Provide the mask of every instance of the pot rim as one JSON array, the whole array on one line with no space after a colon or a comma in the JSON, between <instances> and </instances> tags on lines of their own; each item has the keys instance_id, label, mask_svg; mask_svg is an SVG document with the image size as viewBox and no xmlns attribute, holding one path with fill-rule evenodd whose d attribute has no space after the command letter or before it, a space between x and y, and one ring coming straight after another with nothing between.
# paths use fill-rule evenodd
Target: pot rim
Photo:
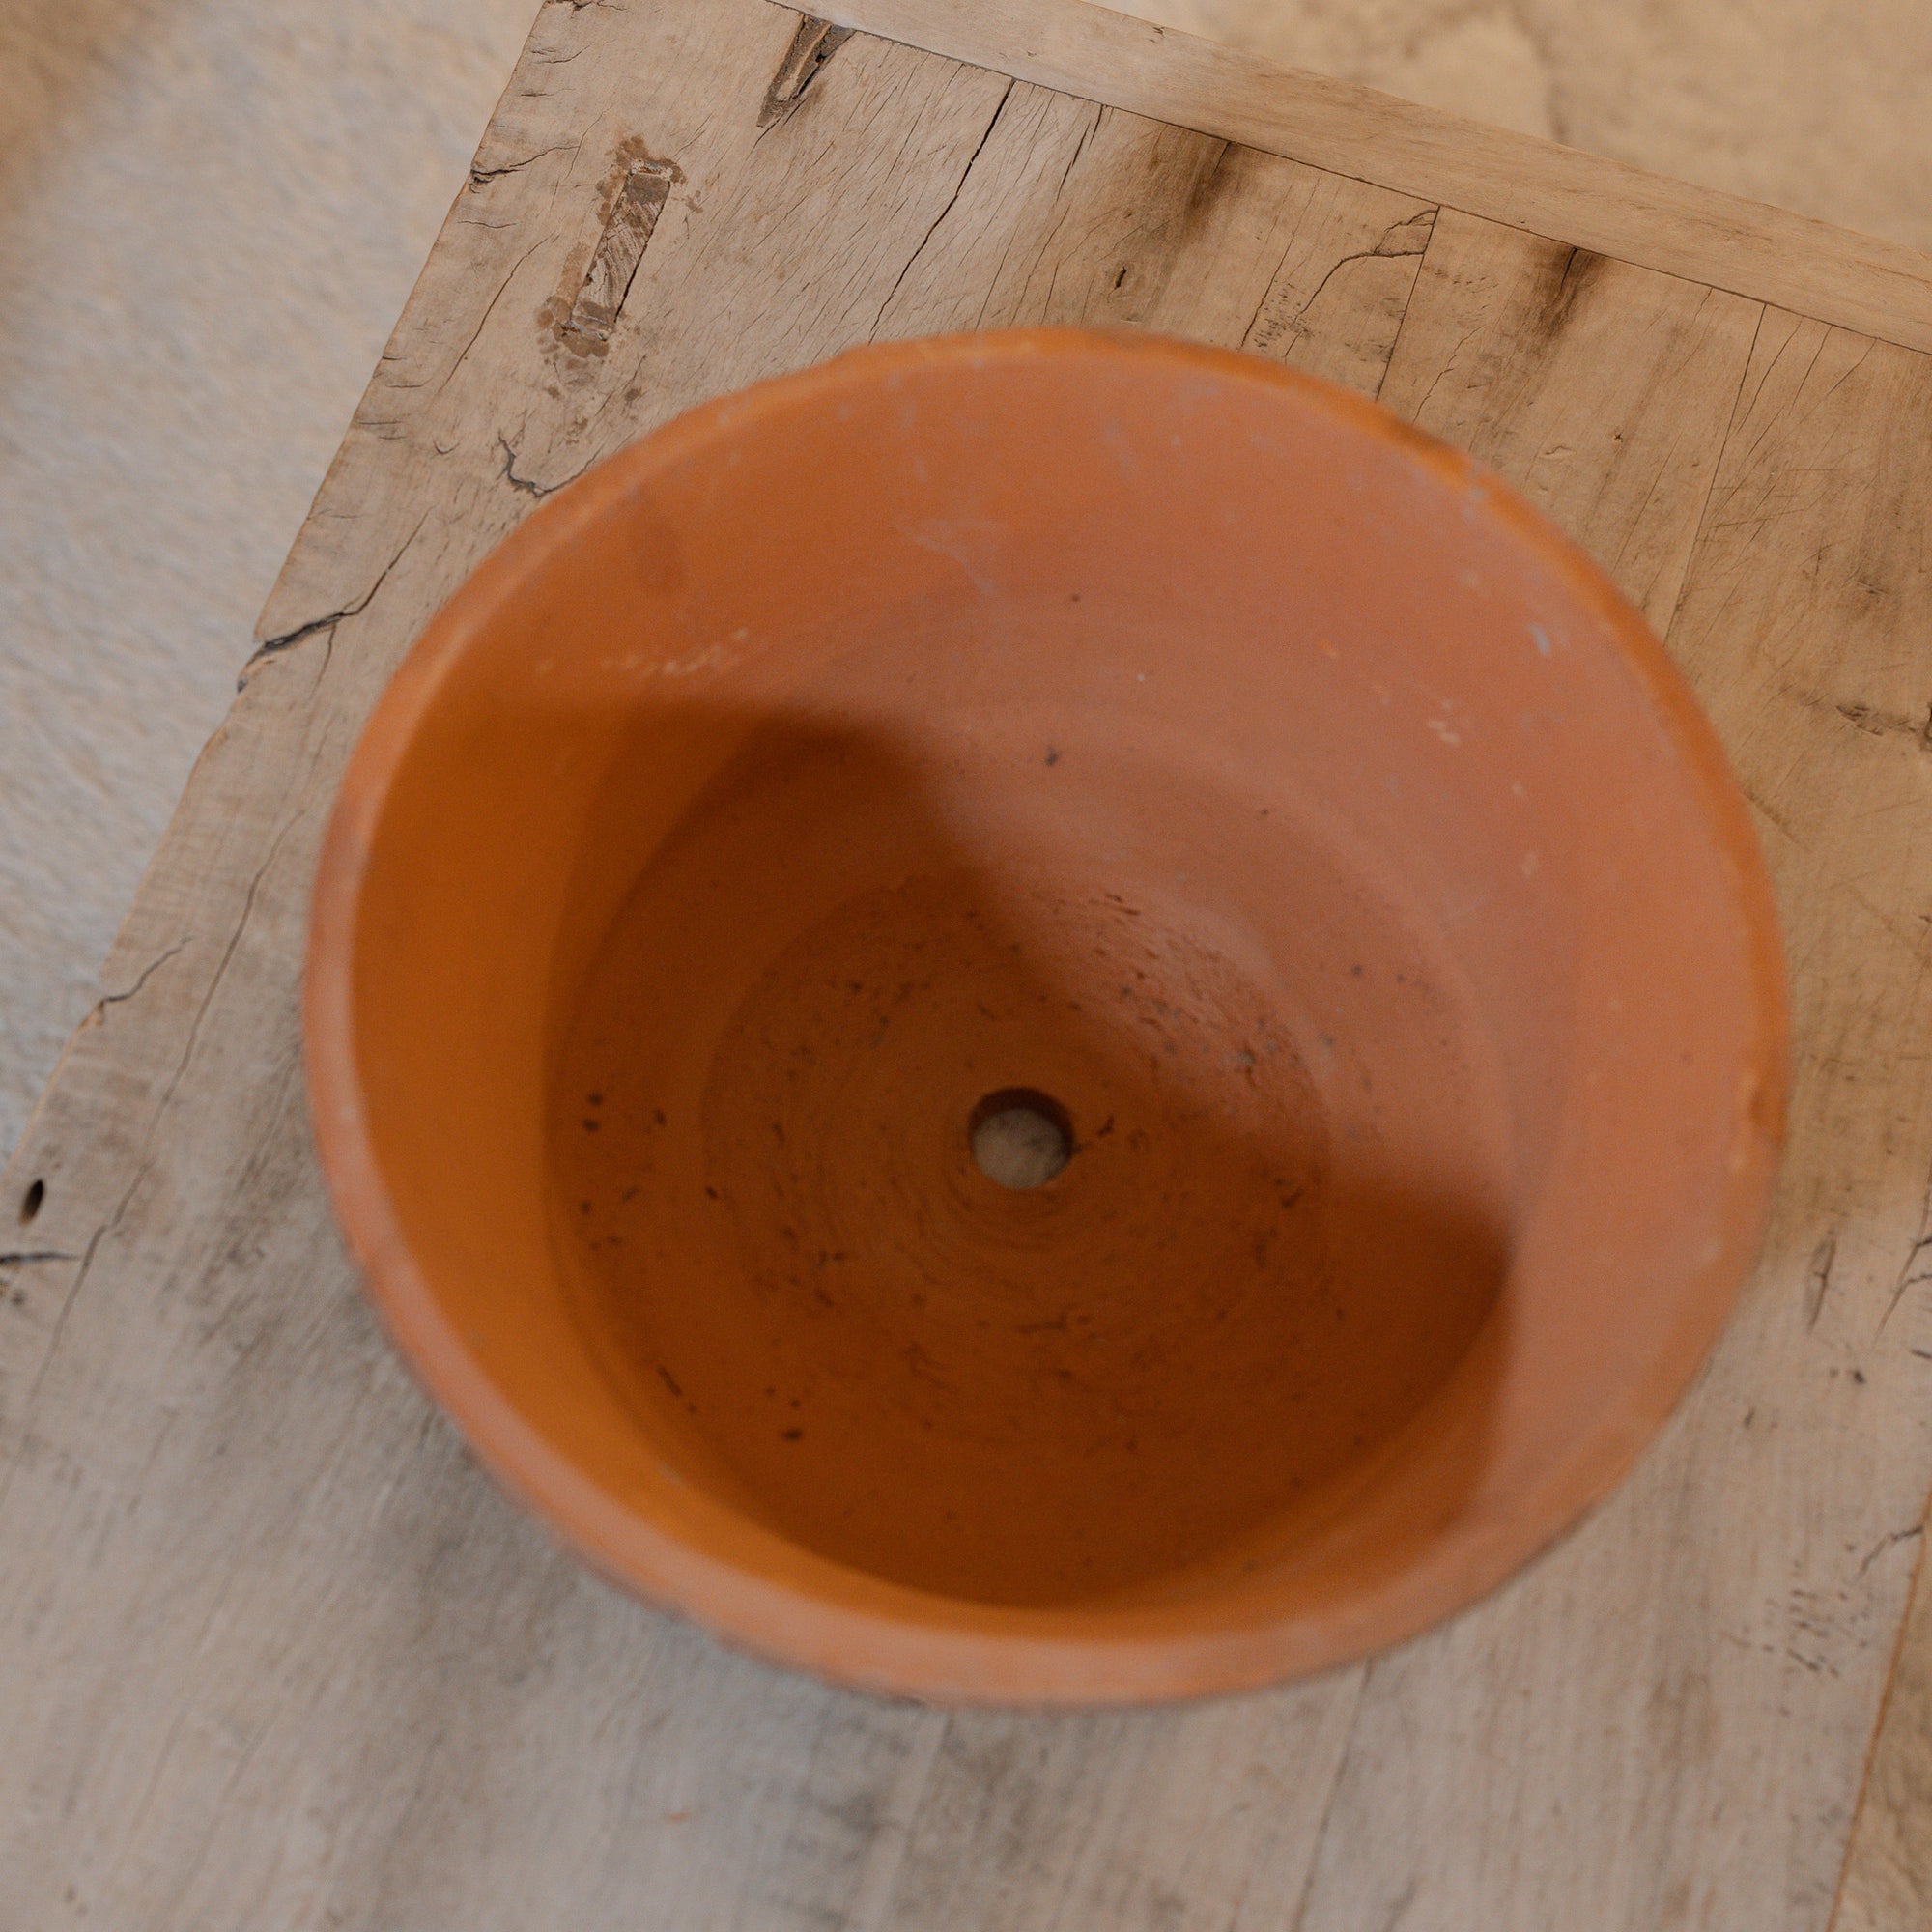
<instances>
[{"instance_id":1,"label":"pot rim","mask_svg":"<svg viewBox=\"0 0 1932 1932\"><path fill-rule=\"evenodd\" d=\"M1714 729L1647 624L1592 560L1493 473L1352 391L1246 354L1129 330L1031 328L875 344L698 406L628 445L532 511L481 563L426 625L371 714L350 761L326 834L315 882L302 995L305 1065L315 1140L336 1213L368 1293L400 1353L497 1480L556 1529L602 1574L753 1654L857 1688L933 1700L1016 1705L1151 1702L1242 1691L1346 1663L1406 1639L1484 1597L1582 1519L1624 1478L1683 1395L1719 1335L1763 1238L1790 1083L1788 998L1774 897L1747 807ZM1730 1166L1717 1254L1687 1280L1670 1337L1501 1515L1473 1513L1437 1531L1414 1559L1341 1603L1243 1626L1176 1630L1176 1610L1019 1609L962 1602L888 1583L770 1537L773 1549L794 1555L765 1573L697 1548L608 1494L533 1429L477 1364L415 1264L375 1157L356 1065L353 987L359 893L392 783L443 682L479 632L540 566L650 480L742 428L855 384L873 384L906 369L1097 356L1143 360L1288 390L1440 476L1503 524L1600 616L1695 781L1708 837L1730 858L1751 946L1758 1038L1739 1076L1755 1084L1751 1125ZM855 1601L833 1602L811 1579L836 1573ZM1074 1634L1067 1623L1105 1615L1105 1634Z\"/></svg>"}]
</instances>

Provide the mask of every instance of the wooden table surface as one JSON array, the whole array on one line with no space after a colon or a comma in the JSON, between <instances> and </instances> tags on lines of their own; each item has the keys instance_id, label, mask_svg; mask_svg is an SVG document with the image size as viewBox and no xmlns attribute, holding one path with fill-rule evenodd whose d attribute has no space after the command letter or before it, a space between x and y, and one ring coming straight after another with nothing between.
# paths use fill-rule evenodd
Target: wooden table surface
<instances>
[{"instance_id":1,"label":"wooden table surface","mask_svg":"<svg viewBox=\"0 0 1932 1932\"><path fill-rule=\"evenodd\" d=\"M1901 1650L1932 1473L1932 260L1304 74L1065 0L844 0L833 27L755 0L551 0L271 600L232 715L204 755L0 1197L0 1927L410 1931L1135 1927L1165 1932L1815 1932L1932 1926L1932 1605ZM1180 1709L1047 1717L926 1709L842 1692L735 1657L595 1580L495 1492L390 1354L337 1244L309 1149L298 1063L298 968L320 828L358 724L425 617L531 505L624 441L699 399L874 337L1023 323L1120 323L1242 346L1352 384L1501 470L1592 551L1652 617L1716 720L1755 806L1787 926L1800 1052L1788 1163L1764 1260L1707 1375L1616 1498L1503 1591L1402 1651L1271 1693Z\"/></svg>"}]
</instances>

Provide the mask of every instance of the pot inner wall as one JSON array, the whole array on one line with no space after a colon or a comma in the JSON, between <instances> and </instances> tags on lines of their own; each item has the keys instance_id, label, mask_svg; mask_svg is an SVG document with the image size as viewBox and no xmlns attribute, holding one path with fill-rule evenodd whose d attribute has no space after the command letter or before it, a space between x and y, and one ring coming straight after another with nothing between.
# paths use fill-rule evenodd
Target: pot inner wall
<instances>
[{"instance_id":1,"label":"pot inner wall","mask_svg":"<svg viewBox=\"0 0 1932 1932\"><path fill-rule=\"evenodd\" d=\"M996 705L934 731L847 668L843 705L644 724L629 757L649 764L654 731L737 742L644 866L562 1018L547 1120L554 1238L581 1332L611 1385L681 1477L804 1547L889 1580L980 1603L1048 1607L1133 1590L1234 1549L1302 1509L1418 1414L1463 1359L1496 1300L1508 1262L1509 1115L1488 1028L1429 916L1317 809L1175 730L1097 717L1048 744L1033 713ZM974 1127L1010 1094L1031 1094L1067 1135L1065 1164L1036 1185L1003 1185L976 1160Z\"/></svg>"}]
</instances>

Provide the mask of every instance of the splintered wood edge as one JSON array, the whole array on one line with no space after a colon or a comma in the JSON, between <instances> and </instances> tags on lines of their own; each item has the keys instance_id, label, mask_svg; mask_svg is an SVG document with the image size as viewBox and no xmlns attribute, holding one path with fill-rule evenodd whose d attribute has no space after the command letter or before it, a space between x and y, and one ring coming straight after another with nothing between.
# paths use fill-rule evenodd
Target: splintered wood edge
<instances>
[{"instance_id":1,"label":"splintered wood edge","mask_svg":"<svg viewBox=\"0 0 1932 1932\"><path fill-rule=\"evenodd\" d=\"M1291 69L1256 55L1076 0L825 0L812 14L826 21L1427 200L1597 253L1727 291L1911 349L1932 352L1932 255L1793 213L1395 98L1360 85Z\"/></svg>"}]
</instances>

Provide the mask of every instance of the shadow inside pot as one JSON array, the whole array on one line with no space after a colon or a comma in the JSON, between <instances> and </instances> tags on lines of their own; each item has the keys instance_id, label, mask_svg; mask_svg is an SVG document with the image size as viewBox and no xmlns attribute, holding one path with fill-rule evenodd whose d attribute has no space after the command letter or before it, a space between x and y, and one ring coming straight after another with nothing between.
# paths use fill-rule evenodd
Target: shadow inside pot
<instances>
[{"instance_id":1,"label":"shadow inside pot","mask_svg":"<svg viewBox=\"0 0 1932 1932\"><path fill-rule=\"evenodd\" d=\"M639 715L590 815L553 987L547 1141L554 1248L582 1339L663 1459L710 1496L810 1550L890 1581L979 1604L1037 1606L1162 1602L1294 1563L1404 1459L1430 1458L1415 1531L1451 1517L1484 1463L1487 1402L1500 1360L1516 1176L1488 1032L1443 940L1318 821L1128 745L1042 745L1027 717L982 714L969 732L884 719L678 704Z\"/></svg>"}]
</instances>

